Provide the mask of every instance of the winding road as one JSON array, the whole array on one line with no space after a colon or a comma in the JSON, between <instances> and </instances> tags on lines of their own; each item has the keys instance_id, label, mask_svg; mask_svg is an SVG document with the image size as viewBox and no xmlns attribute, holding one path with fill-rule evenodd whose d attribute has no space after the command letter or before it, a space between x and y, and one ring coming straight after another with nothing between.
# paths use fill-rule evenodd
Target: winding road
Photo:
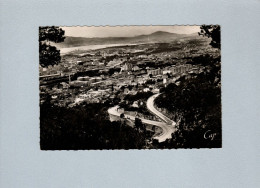
<instances>
[{"instance_id":1,"label":"winding road","mask_svg":"<svg viewBox=\"0 0 260 188\"><path fill-rule=\"evenodd\" d=\"M140 118L143 123L156 126L161 128L163 133L158 136L152 137L155 139L156 139L160 142L164 142L166 139L171 138L171 134L176 131L175 124L175 122L171 120L160 112L154 108L154 99L160 95L158 94L151 96L147 101L147 107L153 114L157 116L165 122L163 122L155 121L142 118ZM120 116L120 113L116 110L120 107L119 106L115 106L113 107L108 109L108 113L115 116ZM125 118L135 121L135 116L133 116L125 114Z\"/></svg>"},{"instance_id":2,"label":"winding road","mask_svg":"<svg viewBox=\"0 0 260 188\"><path fill-rule=\"evenodd\" d=\"M157 110L154 106L154 102L155 98L159 96L160 94L161 93L157 94L156 94L150 97L147 101L147 106L148 110L150 110L153 114L157 116L161 119L166 123L174 126L176 123Z\"/></svg>"}]
</instances>

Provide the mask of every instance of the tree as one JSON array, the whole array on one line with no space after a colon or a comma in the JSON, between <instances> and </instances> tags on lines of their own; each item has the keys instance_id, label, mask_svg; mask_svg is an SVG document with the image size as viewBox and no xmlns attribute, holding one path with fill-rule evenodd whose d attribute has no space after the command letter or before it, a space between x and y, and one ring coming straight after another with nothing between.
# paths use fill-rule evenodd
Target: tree
<instances>
[{"instance_id":1,"label":"tree","mask_svg":"<svg viewBox=\"0 0 260 188\"><path fill-rule=\"evenodd\" d=\"M112 93L114 90L114 85L112 83L111 87Z\"/></svg>"},{"instance_id":2,"label":"tree","mask_svg":"<svg viewBox=\"0 0 260 188\"><path fill-rule=\"evenodd\" d=\"M46 103L40 104L40 145L42 150L64 150L95 149L141 149L145 147L145 134L134 129L129 126L121 126L120 122L115 121L111 123L107 118L107 107L101 103L83 104L70 108L60 107Z\"/></svg>"},{"instance_id":3,"label":"tree","mask_svg":"<svg viewBox=\"0 0 260 188\"><path fill-rule=\"evenodd\" d=\"M170 83L165 89L165 92L170 93L170 92L174 92L174 91L177 87L178 86L174 83Z\"/></svg>"},{"instance_id":4,"label":"tree","mask_svg":"<svg viewBox=\"0 0 260 188\"><path fill-rule=\"evenodd\" d=\"M119 90L124 91L125 87L126 86L123 86L119 88L121 89Z\"/></svg>"},{"instance_id":5,"label":"tree","mask_svg":"<svg viewBox=\"0 0 260 188\"><path fill-rule=\"evenodd\" d=\"M133 87L132 85L128 85L128 87L127 88L131 91Z\"/></svg>"},{"instance_id":6,"label":"tree","mask_svg":"<svg viewBox=\"0 0 260 188\"><path fill-rule=\"evenodd\" d=\"M209 38L211 38L211 41L210 45L214 48L218 48L219 49L221 48L220 33L220 25L203 25L200 27L201 31L197 34L204 36L203 37L205 36Z\"/></svg>"},{"instance_id":7,"label":"tree","mask_svg":"<svg viewBox=\"0 0 260 188\"><path fill-rule=\"evenodd\" d=\"M159 140L157 139L153 139L152 144L154 145L152 146L158 147L159 143Z\"/></svg>"},{"instance_id":8,"label":"tree","mask_svg":"<svg viewBox=\"0 0 260 188\"><path fill-rule=\"evenodd\" d=\"M128 106L126 103L126 101L122 101L119 105L119 107L125 109L126 110Z\"/></svg>"},{"instance_id":9,"label":"tree","mask_svg":"<svg viewBox=\"0 0 260 188\"><path fill-rule=\"evenodd\" d=\"M125 117L124 113L121 113L120 116L121 119L125 118Z\"/></svg>"},{"instance_id":10,"label":"tree","mask_svg":"<svg viewBox=\"0 0 260 188\"><path fill-rule=\"evenodd\" d=\"M42 67L46 67L50 65L54 65L59 63L61 59L60 55L60 51L54 46L52 46L51 47L50 42L59 43L64 41L65 37L64 38L65 31L58 27L54 26L48 27L50 26L47 26L43 27L39 27L39 62Z\"/></svg>"},{"instance_id":11,"label":"tree","mask_svg":"<svg viewBox=\"0 0 260 188\"><path fill-rule=\"evenodd\" d=\"M145 131L144 130L144 126L141 119L140 119L136 117L135 120L135 128L138 129Z\"/></svg>"}]
</instances>

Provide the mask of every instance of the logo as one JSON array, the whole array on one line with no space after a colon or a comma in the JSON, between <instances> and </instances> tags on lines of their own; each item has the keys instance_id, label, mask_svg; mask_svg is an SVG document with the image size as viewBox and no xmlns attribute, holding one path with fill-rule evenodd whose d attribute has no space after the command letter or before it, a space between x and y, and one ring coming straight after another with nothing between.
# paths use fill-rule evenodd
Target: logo
<instances>
[{"instance_id":1,"label":"logo","mask_svg":"<svg viewBox=\"0 0 260 188\"><path fill-rule=\"evenodd\" d=\"M207 139L214 140L215 136L216 138L217 133L214 133L210 130L209 130L205 132L204 135L204 139Z\"/></svg>"}]
</instances>

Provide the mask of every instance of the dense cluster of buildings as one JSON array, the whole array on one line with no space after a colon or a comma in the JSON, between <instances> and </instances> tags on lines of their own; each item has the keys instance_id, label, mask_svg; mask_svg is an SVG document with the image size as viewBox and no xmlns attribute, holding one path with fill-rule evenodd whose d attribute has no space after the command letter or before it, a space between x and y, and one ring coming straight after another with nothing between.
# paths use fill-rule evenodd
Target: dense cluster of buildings
<instances>
[{"instance_id":1,"label":"dense cluster of buildings","mask_svg":"<svg viewBox=\"0 0 260 188\"><path fill-rule=\"evenodd\" d=\"M192 49L187 48L183 51L179 51L155 53L151 53L146 50L149 48L139 47L143 50L133 49L116 48L114 49L103 49L97 50L92 53L71 54L63 56L61 64L45 68L40 68L40 84L43 91L52 95L52 99L57 105L72 106L83 101L91 103L99 102L103 102L117 98L122 99L126 95L133 95L139 92L144 92L151 91L158 94L160 88L165 86L170 83L175 82L182 76L189 78L193 75L204 71L204 67L188 63L187 53ZM95 75L84 75L84 73L92 70L96 71ZM198 48L196 53L204 53L206 52ZM83 76L74 76L79 72L83 74ZM54 83L54 85L49 86L48 83ZM151 46L155 44L148 44Z\"/></svg>"}]
</instances>

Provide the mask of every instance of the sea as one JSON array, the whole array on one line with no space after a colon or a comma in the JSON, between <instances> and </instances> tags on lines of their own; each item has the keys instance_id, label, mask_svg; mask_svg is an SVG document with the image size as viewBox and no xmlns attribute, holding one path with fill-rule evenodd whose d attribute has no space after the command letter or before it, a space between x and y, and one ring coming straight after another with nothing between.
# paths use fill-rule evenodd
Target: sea
<instances>
[{"instance_id":1,"label":"sea","mask_svg":"<svg viewBox=\"0 0 260 188\"><path fill-rule=\"evenodd\" d=\"M110 47L125 46L129 46L138 45L136 44L105 44L101 45L93 45L81 46L75 47L61 48L59 49L61 54L63 54L63 55L73 51L80 50L88 51L89 50L93 50L105 48Z\"/></svg>"}]
</instances>

